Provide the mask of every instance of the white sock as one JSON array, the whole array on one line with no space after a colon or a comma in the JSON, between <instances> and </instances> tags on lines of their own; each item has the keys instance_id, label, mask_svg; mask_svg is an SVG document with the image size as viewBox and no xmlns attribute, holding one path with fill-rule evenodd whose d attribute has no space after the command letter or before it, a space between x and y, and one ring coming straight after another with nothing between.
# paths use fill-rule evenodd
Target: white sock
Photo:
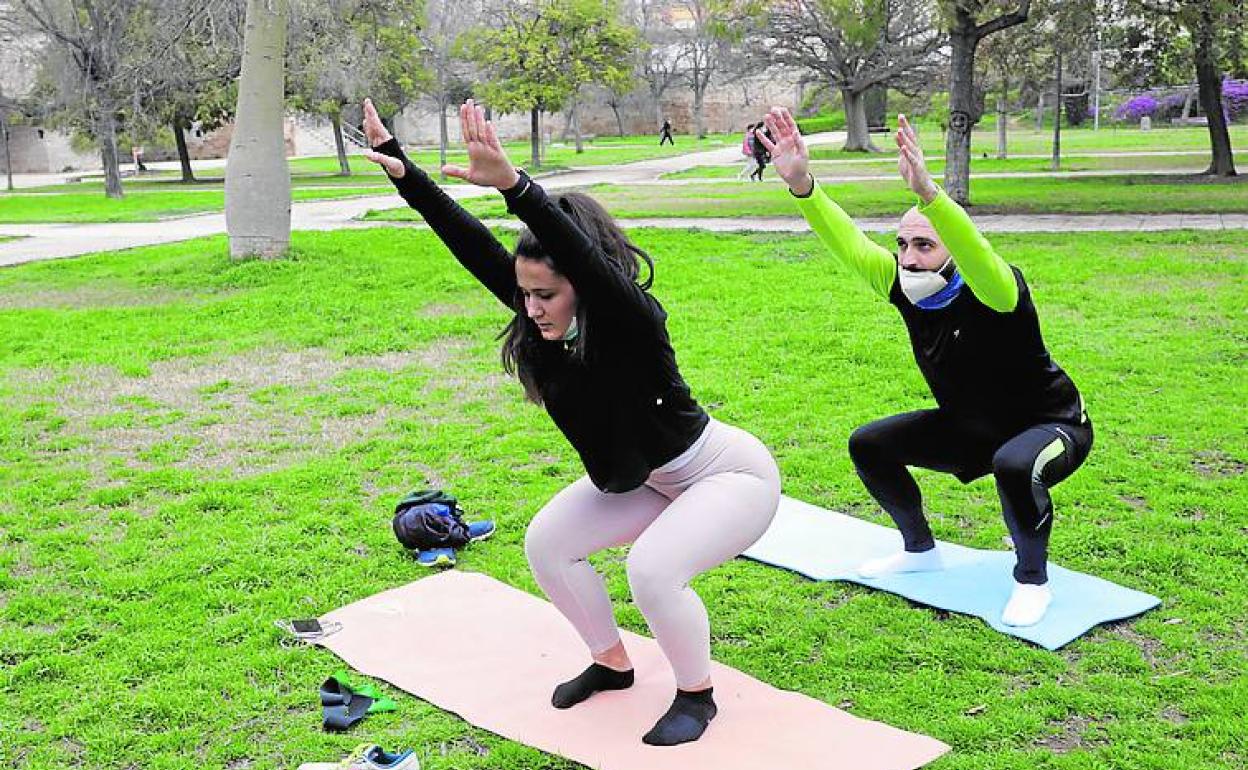
<instances>
[{"instance_id":1,"label":"white sock","mask_svg":"<svg viewBox=\"0 0 1248 770\"><path fill-rule=\"evenodd\" d=\"M862 577L873 578L902 573L936 571L943 569L943 562L938 548L934 547L926 551L916 552L900 551L892 555L867 561L858 568L858 572Z\"/></svg>"},{"instance_id":2,"label":"white sock","mask_svg":"<svg viewBox=\"0 0 1248 770\"><path fill-rule=\"evenodd\" d=\"M1001 620L1004 625L1019 627L1035 625L1043 618L1052 600L1052 594L1047 584L1041 585L1016 583L1012 593L1003 611Z\"/></svg>"}]
</instances>

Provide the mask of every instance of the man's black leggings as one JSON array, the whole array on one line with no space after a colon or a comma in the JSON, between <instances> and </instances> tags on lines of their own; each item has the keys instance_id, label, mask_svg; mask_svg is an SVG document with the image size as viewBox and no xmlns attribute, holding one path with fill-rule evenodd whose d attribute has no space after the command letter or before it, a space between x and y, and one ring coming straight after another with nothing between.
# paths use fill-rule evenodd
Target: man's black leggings
<instances>
[{"instance_id":1,"label":"man's black leggings","mask_svg":"<svg viewBox=\"0 0 1248 770\"><path fill-rule=\"evenodd\" d=\"M1046 564L1053 509L1048 489L1071 475L1085 460L1093 443L1092 424L1086 420L1081 424L1049 423L1034 425L1014 435L1004 434L986 424L937 409L909 412L873 422L856 429L849 439L849 451L857 471L868 490L893 519L902 534L906 551L917 552L933 548L934 539L923 513L921 493L907 466L920 467L954 474L965 483L991 472L995 477L1005 520L1018 555L1013 577L1020 583L1044 584L1047 580Z\"/></svg>"}]
</instances>

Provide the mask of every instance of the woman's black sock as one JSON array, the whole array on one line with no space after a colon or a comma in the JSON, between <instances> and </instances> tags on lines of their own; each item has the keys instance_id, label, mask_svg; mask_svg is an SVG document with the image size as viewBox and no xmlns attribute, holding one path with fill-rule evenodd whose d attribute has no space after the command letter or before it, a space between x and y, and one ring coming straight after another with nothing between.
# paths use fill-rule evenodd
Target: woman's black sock
<instances>
[{"instance_id":1,"label":"woman's black sock","mask_svg":"<svg viewBox=\"0 0 1248 770\"><path fill-rule=\"evenodd\" d=\"M625 671L618 671L594 662L583 672L575 678L557 686L552 697L552 705L559 709L566 709L585 700L595 693L601 691L626 689L634 683L634 673L632 669Z\"/></svg>"},{"instance_id":2,"label":"woman's black sock","mask_svg":"<svg viewBox=\"0 0 1248 770\"><path fill-rule=\"evenodd\" d=\"M657 746L667 746L676 745L697 740L703 733L718 711L712 696L713 687L696 692L677 690L672 706L643 738L644 743Z\"/></svg>"}]
</instances>

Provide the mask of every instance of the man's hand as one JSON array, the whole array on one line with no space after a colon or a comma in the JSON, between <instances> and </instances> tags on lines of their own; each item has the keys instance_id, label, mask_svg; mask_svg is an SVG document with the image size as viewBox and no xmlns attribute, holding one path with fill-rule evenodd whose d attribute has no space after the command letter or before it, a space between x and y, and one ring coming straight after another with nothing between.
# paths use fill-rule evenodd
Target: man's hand
<instances>
[{"instance_id":1,"label":"man's hand","mask_svg":"<svg viewBox=\"0 0 1248 770\"><path fill-rule=\"evenodd\" d=\"M772 162L777 172L786 182L794 193L800 196L808 196L813 186L813 182L809 172L809 155L803 139L795 122L788 110L781 107L774 107L764 118L765 124L773 139L769 139L762 131L755 130L755 139L770 153Z\"/></svg>"},{"instance_id":2,"label":"man's hand","mask_svg":"<svg viewBox=\"0 0 1248 770\"><path fill-rule=\"evenodd\" d=\"M898 115L898 129L896 135L896 141L900 151L898 163L899 172L914 193L925 203L930 203L938 195L939 190L925 166L925 160L914 129L904 115Z\"/></svg>"}]
</instances>

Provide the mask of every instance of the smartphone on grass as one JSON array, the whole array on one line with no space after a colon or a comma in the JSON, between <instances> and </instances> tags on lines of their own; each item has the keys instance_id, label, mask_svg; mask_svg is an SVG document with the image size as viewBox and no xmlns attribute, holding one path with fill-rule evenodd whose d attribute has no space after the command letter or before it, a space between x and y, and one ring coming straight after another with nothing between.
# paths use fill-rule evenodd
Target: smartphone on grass
<instances>
[{"instance_id":1,"label":"smartphone on grass","mask_svg":"<svg viewBox=\"0 0 1248 770\"><path fill-rule=\"evenodd\" d=\"M295 619L290 621L291 628L294 634L302 638L307 637L315 637L323 634L324 630L318 619Z\"/></svg>"},{"instance_id":2,"label":"smartphone on grass","mask_svg":"<svg viewBox=\"0 0 1248 770\"><path fill-rule=\"evenodd\" d=\"M309 619L296 619L275 621L278 627L302 641L314 641L331 634L341 629L341 624L337 623L322 624L318 619L313 618Z\"/></svg>"}]
</instances>

